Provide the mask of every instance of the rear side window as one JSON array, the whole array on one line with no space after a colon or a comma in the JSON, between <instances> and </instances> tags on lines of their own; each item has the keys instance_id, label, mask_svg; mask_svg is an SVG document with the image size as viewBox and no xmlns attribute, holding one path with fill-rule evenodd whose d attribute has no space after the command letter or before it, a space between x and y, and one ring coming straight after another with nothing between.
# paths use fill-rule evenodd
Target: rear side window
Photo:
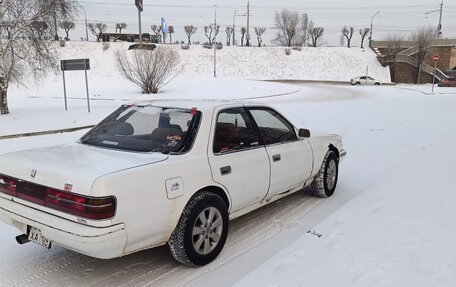
<instances>
[{"instance_id":1,"label":"rear side window","mask_svg":"<svg viewBox=\"0 0 456 287\"><path fill-rule=\"evenodd\" d=\"M296 134L292 125L284 118L279 114L273 110L269 109L257 109L253 108L249 110L253 117L257 125L262 139L265 145L275 144L280 143L297 140Z\"/></svg>"},{"instance_id":2,"label":"rear side window","mask_svg":"<svg viewBox=\"0 0 456 287\"><path fill-rule=\"evenodd\" d=\"M213 148L214 153L222 153L243 150L254 147L259 145L259 138L249 117L243 108L237 108L233 109L228 109L219 113L216 124L215 129Z\"/></svg>"}]
</instances>

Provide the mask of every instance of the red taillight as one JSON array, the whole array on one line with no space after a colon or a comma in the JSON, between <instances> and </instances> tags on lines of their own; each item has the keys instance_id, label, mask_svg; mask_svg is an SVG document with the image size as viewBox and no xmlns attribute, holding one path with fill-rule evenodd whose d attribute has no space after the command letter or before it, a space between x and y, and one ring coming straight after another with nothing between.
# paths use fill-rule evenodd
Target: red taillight
<instances>
[{"instance_id":1,"label":"red taillight","mask_svg":"<svg viewBox=\"0 0 456 287\"><path fill-rule=\"evenodd\" d=\"M106 219L114 217L116 201L114 197L92 198L55 190L49 188L46 190L45 205L48 207L82 217L90 219Z\"/></svg>"},{"instance_id":2,"label":"red taillight","mask_svg":"<svg viewBox=\"0 0 456 287\"><path fill-rule=\"evenodd\" d=\"M0 176L0 192L2 192L9 195L16 196L17 194L17 188L18 180L8 177L4 176Z\"/></svg>"},{"instance_id":3,"label":"red taillight","mask_svg":"<svg viewBox=\"0 0 456 287\"><path fill-rule=\"evenodd\" d=\"M41 205L70 214L89 219L95 219L99 220L112 218L115 214L116 205L116 201L113 196L94 198L57 190L11 178L6 176L0 175L0 192L20 198Z\"/></svg>"}]
</instances>

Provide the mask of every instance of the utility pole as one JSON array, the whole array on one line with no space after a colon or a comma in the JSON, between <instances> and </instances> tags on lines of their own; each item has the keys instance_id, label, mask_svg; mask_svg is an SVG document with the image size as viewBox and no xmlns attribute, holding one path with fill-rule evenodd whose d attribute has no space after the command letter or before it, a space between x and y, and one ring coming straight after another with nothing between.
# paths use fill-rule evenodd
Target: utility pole
<instances>
[{"instance_id":1,"label":"utility pole","mask_svg":"<svg viewBox=\"0 0 456 287\"><path fill-rule=\"evenodd\" d=\"M215 34L213 42L214 50L214 78L218 77L217 76L216 70L217 64L216 56L217 46L216 39L217 35L216 31L217 27L217 6L214 2L214 30L216 34Z\"/></svg>"},{"instance_id":2,"label":"utility pole","mask_svg":"<svg viewBox=\"0 0 456 287\"><path fill-rule=\"evenodd\" d=\"M308 18L308 14L306 13L304 14L303 15L303 46L307 47L307 37L308 23L309 19Z\"/></svg>"},{"instance_id":3,"label":"utility pole","mask_svg":"<svg viewBox=\"0 0 456 287\"><path fill-rule=\"evenodd\" d=\"M439 12L439 22L437 28L437 35L439 39L442 33L441 31L442 29L442 23L443 5L443 0L442 1L439 9L423 13L425 14L423 15L428 15L435 12Z\"/></svg>"},{"instance_id":4,"label":"utility pole","mask_svg":"<svg viewBox=\"0 0 456 287\"><path fill-rule=\"evenodd\" d=\"M439 22L437 30L438 32L438 36L440 39L442 32L441 33L442 28L442 23L441 25L442 20L443 6L443 0L442 1L440 5L440 11Z\"/></svg>"},{"instance_id":5,"label":"utility pole","mask_svg":"<svg viewBox=\"0 0 456 287\"><path fill-rule=\"evenodd\" d=\"M249 8L250 10L249 0L248 0L247 9L247 27L246 42L246 46L250 46L250 41L249 24L250 12Z\"/></svg>"},{"instance_id":6,"label":"utility pole","mask_svg":"<svg viewBox=\"0 0 456 287\"><path fill-rule=\"evenodd\" d=\"M233 46L235 46L235 20L237 12L237 11L236 9L234 14L233 21Z\"/></svg>"},{"instance_id":7,"label":"utility pole","mask_svg":"<svg viewBox=\"0 0 456 287\"><path fill-rule=\"evenodd\" d=\"M143 12L143 0L135 0L135 4L138 10L138 14L139 30L139 39L140 45L142 42L142 33L141 16L141 12Z\"/></svg>"}]
</instances>

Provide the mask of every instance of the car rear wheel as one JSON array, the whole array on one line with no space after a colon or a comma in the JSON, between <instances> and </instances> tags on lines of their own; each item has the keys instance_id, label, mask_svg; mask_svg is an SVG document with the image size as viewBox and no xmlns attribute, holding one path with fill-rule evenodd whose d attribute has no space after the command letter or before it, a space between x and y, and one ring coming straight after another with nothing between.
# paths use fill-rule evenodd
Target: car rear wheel
<instances>
[{"instance_id":1,"label":"car rear wheel","mask_svg":"<svg viewBox=\"0 0 456 287\"><path fill-rule=\"evenodd\" d=\"M228 219L227 205L221 197L215 194L205 191L203 191L192 198L185 208L183 212L176 228L172 234L168 243L171 253L176 260L188 266L200 266L208 264L216 258L223 248L227 237L229 220Z\"/></svg>"},{"instance_id":2,"label":"car rear wheel","mask_svg":"<svg viewBox=\"0 0 456 287\"><path fill-rule=\"evenodd\" d=\"M376 82L375 85L380 85L380 83L378 82Z\"/></svg>"},{"instance_id":3,"label":"car rear wheel","mask_svg":"<svg viewBox=\"0 0 456 287\"><path fill-rule=\"evenodd\" d=\"M314 179L311 186L313 194L316 196L325 198L331 196L334 192L337 184L338 176L338 158L335 152L330 149L325 156L321 167Z\"/></svg>"}]
</instances>

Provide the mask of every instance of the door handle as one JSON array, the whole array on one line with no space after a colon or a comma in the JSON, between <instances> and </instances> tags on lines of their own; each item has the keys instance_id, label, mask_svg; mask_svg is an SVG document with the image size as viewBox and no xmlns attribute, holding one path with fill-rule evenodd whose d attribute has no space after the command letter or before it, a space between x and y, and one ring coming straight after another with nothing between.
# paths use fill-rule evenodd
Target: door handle
<instances>
[{"instance_id":1,"label":"door handle","mask_svg":"<svg viewBox=\"0 0 456 287\"><path fill-rule=\"evenodd\" d=\"M220 170L222 176L225 175L231 174L232 171L231 166L224 166L226 167L221 167Z\"/></svg>"},{"instance_id":2,"label":"door handle","mask_svg":"<svg viewBox=\"0 0 456 287\"><path fill-rule=\"evenodd\" d=\"M281 155L279 154L274 155L272 156L273 162L276 162L281 160Z\"/></svg>"}]
</instances>

